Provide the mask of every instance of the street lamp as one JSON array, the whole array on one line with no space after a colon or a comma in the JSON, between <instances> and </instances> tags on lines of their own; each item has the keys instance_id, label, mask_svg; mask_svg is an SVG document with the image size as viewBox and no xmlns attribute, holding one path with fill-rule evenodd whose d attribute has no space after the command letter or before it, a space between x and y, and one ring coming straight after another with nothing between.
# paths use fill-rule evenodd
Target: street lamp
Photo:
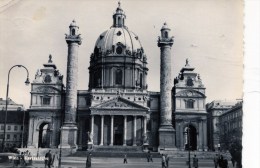
<instances>
[{"instance_id":1,"label":"street lamp","mask_svg":"<svg viewBox=\"0 0 260 168\"><path fill-rule=\"evenodd\" d=\"M7 87L6 96L6 101L5 114L4 131L4 135L2 145L2 149L4 152L5 144L6 130L7 114L8 102L9 86L9 82L10 74L11 70L15 67L21 67L25 69L27 73L27 77L25 83L27 85L29 85L30 84L29 79L29 74L28 70L25 66L21 65L15 65L11 67L8 73Z\"/></svg>"},{"instance_id":2,"label":"street lamp","mask_svg":"<svg viewBox=\"0 0 260 168\"><path fill-rule=\"evenodd\" d=\"M25 110L23 110L23 125L22 129L23 127L22 132L22 140L21 147L22 149L24 145L23 141L24 143L24 128L25 114Z\"/></svg>"},{"instance_id":3,"label":"street lamp","mask_svg":"<svg viewBox=\"0 0 260 168\"><path fill-rule=\"evenodd\" d=\"M187 141L188 145L187 143L188 147L187 146L188 149L188 168L192 168L191 167L190 161L191 163L190 158L190 121L189 124L187 128L187 131L183 132L187 134Z\"/></svg>"}]
</instances>

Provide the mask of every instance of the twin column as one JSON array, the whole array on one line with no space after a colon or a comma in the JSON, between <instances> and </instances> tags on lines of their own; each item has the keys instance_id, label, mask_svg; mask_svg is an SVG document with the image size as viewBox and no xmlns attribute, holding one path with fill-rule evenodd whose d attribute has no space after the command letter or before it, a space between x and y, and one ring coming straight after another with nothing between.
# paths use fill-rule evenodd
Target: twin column
<instances>
[{"instance_id":1,"label":"twin column","mask_svg":"<svg viewBox=\"0 0 260 168\"><path fill-rule=\"evenodd\" d=\"M111 120L110 135L110 146L113 146L114 142L114 117L115 116L111 115L110 120ZM136 141L137 133L136 135L137 127L137 116L133 116L133 146L136 146ZM103 146L104 144L104 115L101 115L101 125L100 132L101 134L100 139L100 143L99 145ZM123 146L126 146L127 144L127 116L124 116L124 129L123 142ZM147 131L147 119L145 116L143 119L143 134L146 135ZM93 135L94 131L94 115L92 115L91 118L91 132Z\"/></svg>"}]
</instances>

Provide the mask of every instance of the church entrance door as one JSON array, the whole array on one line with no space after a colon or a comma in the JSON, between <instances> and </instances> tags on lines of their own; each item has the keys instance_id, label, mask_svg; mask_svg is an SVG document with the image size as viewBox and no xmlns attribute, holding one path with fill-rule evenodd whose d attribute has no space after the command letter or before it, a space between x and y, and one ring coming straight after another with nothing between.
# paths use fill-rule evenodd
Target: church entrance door
<instances>
[{"instance_id":1,"label":"church entrance door","mask_svg":"<svg viewBox=\"0 0 260 168\"><path fill-rule=\"evenodd\" d=\"M119 132L115 133L115 138L114 145L123 145L123 134L121 133L117 133Z\"/></svg>"},{"instance_id":2,"label":"church entrance door","mask_svg":"<svg viewBox=\"0 0 260 168\"><path fill-rule=\"evenodd\" d=\"M185 132L187 133L188 132L190 133L186 134L185 141L186 141L185 144L185 150L188 150L189 145L190 146L190 150L195 151L193 150L197 150L197 132L195 127L191 125L189 125L189 126L185 128ZM188 130L189 127L189 132Z\"/></svg>"},{"instance_id":3,"label":"church entrance door","mask_svg":"<svg viewBox=\"0 0 260 168\"><path fill-rule=\"evenodd\" d=\"M124 121L123 116L115 116L114 129L114 145L118 145L119 146L123 145L123 130L124 126L123 121Z\"/></svg>"},{"instance_id":4,"label":"church entrance door","mask_svg":"<svg viewBox=\"0 0 260 168\"><path fill-rule=\"evenodd\" d=\"M51 133L52 135L51 131L52 131L50 128L50 124L48 123L42 123L39 127L39 132L38 147L41 148L48 148L50 147L51 139Z\"/></svg>"}]
</instances>

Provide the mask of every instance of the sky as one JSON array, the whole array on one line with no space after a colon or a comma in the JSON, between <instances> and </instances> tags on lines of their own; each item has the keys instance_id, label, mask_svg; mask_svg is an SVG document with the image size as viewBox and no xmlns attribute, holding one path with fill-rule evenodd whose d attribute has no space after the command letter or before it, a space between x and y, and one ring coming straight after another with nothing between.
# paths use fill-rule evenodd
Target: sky
<instances>
[{"instance_id":1,"label":"sky","mask_svg":"<svg viewBox=\"0 0 260 168\"><path fill-rule=\"evenodd\" d=\"M157 46L157 41L163 23L166 22L171 30L171 35L174 36L174 43L172 49L172 70L173 78L177 76L180 70L185 64L186 57L189 59L189 64L194 67L196 72L200 74L202 81L206 88L207 103L216 100L232 100L241 99L243 95L243 1L239 0L168 0L154 1L143 0L139 1L135 0L121 0L121 6L126 15L125 25L133 32L138 35L147 57L149 71L147 81L149 91L159 91L160 86L160 50ZM83 39L79 51L79 73L78 90L88 90L89 71L88 71L90 56L94 49L95 43L100 34L112 26L112 16L118 5L118 1L114 0L98 0L94 1L86 0L71 1L67 0L44 0L46 1L35 0L13 1L3 0L0 10L0 97L5 99L6 93L7 75L9 70L13 65L20 64L24 65L29 70L31 83L38 69L42 68L44 63L47 63L49 54L52 54L53 61L64 77L64 85L66 82L67 46L64 33L68 33L70 24L74 18L79 26L79 31ZM11 71L10 80L9 97L19 104L24 104L27 109L30 104L30 91L31 87L24 84L26 77L26 71L20 68L16 68Z\"/></svg>"}]
</instances>

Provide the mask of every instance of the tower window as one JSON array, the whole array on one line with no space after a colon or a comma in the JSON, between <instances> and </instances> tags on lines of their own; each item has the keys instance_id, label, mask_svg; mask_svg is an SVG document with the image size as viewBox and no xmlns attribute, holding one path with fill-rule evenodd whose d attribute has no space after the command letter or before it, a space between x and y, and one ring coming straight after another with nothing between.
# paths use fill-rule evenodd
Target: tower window
<instances>
[{"instance_id":1,"label":"tower window","mask_svg":"<svg viewBox=\"0 0 260 168\"><path fill-rule=\"evenodd\" d=\"M188 77L186 84L188 86L193 86L194 85L193 82L192 78Z\"/></svg>"},{"instance_id":2,"label":"tower window","mask_svg":"<svg viewBox=\"0 0 260 168\"><path fill-rule=\"evenodd\" d=\"M165 32L164 33L165 38L168 38L168 32L167 31Z\"/></svg>"},{"instance_id":3,"label":"tower window","mask_svg":"<svg viewBox=\"0 0 260 168\"><path fill-rule=\"evenodd\" d=\"M122 70L121 69L117 69L116 72L116 79L115 84L118 85L122 85Z\"/></svg>"},{"instance_id":4,"label":"tower window","mask_svg":"<svg viewBox=\"0 0 260 168\"><path fill-rule=\"evenodd\" d=\"M74 37L75 33L75 29L72 29L72 34Z\"/></svg>"},{"instance_id":5,"label":"tower window","mask_svg":"<svg viewBox=\"0 0 260 168\"><path fill-rule=\"evenodd\" d=\"M190 109L194 108L194 100L190 99L186 101L186 108Z\"/></svg>"}]
</instances>

